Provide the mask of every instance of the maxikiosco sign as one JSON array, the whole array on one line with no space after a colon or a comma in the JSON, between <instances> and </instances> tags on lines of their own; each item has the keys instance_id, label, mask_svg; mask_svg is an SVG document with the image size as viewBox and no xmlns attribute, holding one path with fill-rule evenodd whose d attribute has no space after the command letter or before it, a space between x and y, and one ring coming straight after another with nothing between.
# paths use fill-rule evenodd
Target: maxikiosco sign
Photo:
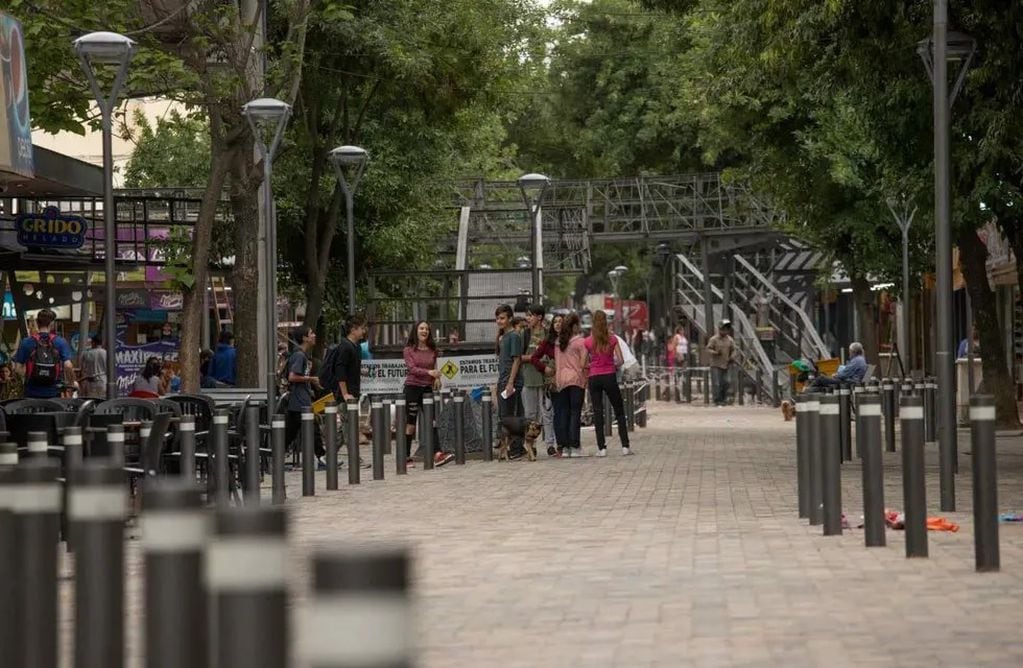
<instances>
[{"instance_id":1,"label":"maxikiosco sign","mask_svg":"<svg viewBox=\"0 0 1023 668\"><path fill-rule=\"evenodd\" d=\"M31 247L69 248L79 248L84 244L87 225L86 219L76 215L62 215L56 207L49 206L40 213L20 214L16 219L17 239L19 244Z\"/></svg>"}]
</instances>

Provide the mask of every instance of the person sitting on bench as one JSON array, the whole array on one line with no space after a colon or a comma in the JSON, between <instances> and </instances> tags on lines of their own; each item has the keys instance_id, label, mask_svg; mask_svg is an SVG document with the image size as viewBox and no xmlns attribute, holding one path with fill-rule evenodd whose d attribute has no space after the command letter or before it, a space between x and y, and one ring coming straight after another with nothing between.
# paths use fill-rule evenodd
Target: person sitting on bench
<instances>
[{"instance_id":1,"label":"person sitting on bench","mask_svg":"<svg viewBox=\"0 0 1023 668\"><path fill-rule=\"evenodd\" d=\"M863 381L867 370L867 365L862 344L858 342L852 342L848 348L849 358L846 363L839 367L833 377L819 376L808 386L807 391L813 391L831 387L835 387L841 384L855 384Z\"/></svg>"}]
</instances>

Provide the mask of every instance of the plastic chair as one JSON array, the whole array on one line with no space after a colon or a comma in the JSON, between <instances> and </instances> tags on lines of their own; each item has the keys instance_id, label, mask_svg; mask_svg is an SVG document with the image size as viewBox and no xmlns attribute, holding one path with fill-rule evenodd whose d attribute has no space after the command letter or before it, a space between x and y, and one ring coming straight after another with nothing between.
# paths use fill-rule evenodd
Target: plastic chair
<instances>
[{"instance_id":1,"label":"plastic chair","mask_svg":"<svg viewBox=\"0 0 1023 668\"><path fill-rule=\"evenodd\" d=\"M57 399L49 399L28 398L6 402L3 406L4 411L9 415L15 414L48 412L63 412L67 410Z\"/></svg>"}]
</instances>

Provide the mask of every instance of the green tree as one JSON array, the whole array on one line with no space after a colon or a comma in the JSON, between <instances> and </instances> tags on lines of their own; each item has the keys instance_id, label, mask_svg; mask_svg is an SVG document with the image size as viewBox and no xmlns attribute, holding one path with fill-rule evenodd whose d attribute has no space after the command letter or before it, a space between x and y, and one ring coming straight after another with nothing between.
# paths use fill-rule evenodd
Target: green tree
<instances>
[{"instance_id":1,"label":"green tree","mask_svg":"<svg viewBox=\"0 0 1023 668\"><path fill-rule=\"evenodd\" d=\"M127 188L205 187L210 174L210 153L208 124L202 119L193 115L184 115L172 109L167 117L157 119L155 129L140 110L135 110L133 125L136 135L128 137L136 144L125 170L124 183Z\"/></svg>"}]
</instances>

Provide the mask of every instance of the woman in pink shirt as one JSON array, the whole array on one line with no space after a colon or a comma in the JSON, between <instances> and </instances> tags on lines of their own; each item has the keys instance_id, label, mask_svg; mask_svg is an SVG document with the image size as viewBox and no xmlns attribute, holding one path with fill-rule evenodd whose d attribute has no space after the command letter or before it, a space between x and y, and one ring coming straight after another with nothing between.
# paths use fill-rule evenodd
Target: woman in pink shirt
<instances>
[{"instance_id":1,"label":"woman in pink shirt","mask_svg":"<svg viewBox=\"0 0 1023 668\"><path fill-rule=\"evenodd\" d=\"M406 448L407 462L411 465L411 444L416 431L417 420L426 394L431 393L440 373L436 369L437 351L429 322L421 321L410 331L406 346L403 351L403 356L407 369L404 391L406 406ZM434 466L441 466L454 458L452 454L439 450L434 454Z\"/></svg>"},{"instance_id":2,"label":"woman in pink shirt","mask_svg":"<svg viewBox=\"0 0 1023 668\"><path fill-rule=\"evenodd\" d=\"M577 314L570 314L563 320L555 351L555 383L558 390L555 396L555 428L558 443L564 444L563 457L581 457L581 416L587 378L587 354L580 331L580 321Z\"/></svg>"},{"instance_id":3,"label":"woman in pink shirt","mask_svg":"<svg viewBox=\"0 0 1023 668\"><path fill-rule=\"evenodd\" d=\"M623 364L622 352L617 339L609 330L606 312L599 310L594 313L591 335L585 339L584 344L590 356L588 384L593 411L598 449L597 457L606 457L606 447L604 427L605 414L604 397L606 393L616 417L623 455L631 455L627 423L622 394L617 379L617 368Z\"/></svg>"}]
</instances>

